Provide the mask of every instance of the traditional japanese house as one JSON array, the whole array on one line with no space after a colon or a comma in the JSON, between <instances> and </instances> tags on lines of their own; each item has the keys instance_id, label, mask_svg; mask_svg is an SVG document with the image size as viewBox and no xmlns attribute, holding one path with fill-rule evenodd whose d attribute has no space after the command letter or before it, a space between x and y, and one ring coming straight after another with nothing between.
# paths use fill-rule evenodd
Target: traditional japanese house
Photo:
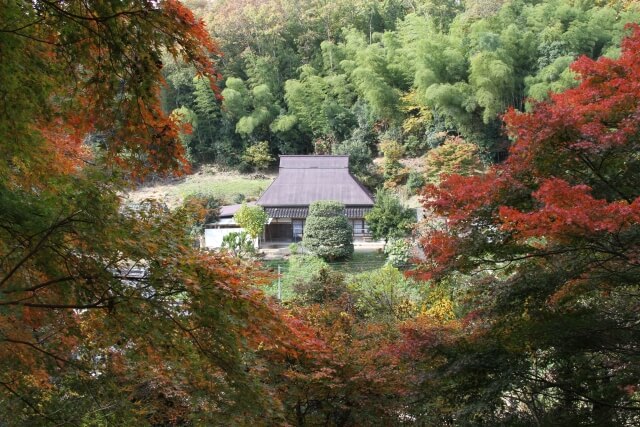
<instances>
[{"instance_id":1,"label":"traditional japanese house","mask_svg":"<svg viewBox=\"0 0 640 427\"><path fill-rule=\"evenodd\" d=\"M339 201L346 206L346 214L352 226L355 240L370 239L370 234L364 219L365 214L372 208L374 201L370 192L350 174L348 166L348 156L318 155L280 155L279 175L263 194L256 203L264 208L269 215L269 222L265 227L264 240L265 244L274 243L296 242L301 240L304 233L304 228L309 206L312 202L323 200Z\"/></svg>"}]
</instances>

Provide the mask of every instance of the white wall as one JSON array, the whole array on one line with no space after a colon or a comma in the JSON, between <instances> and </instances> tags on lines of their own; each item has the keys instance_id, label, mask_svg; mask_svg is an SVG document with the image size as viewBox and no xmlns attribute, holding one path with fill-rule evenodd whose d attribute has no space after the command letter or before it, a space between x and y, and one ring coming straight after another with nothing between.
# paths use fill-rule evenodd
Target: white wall
<instances>
[{"instance_id":1,"label":"white wall","mask_svg":"<svg viewBox=\"0 0 640 427\"><path fill-rule=\"evenodd\" d=\"M216 248L220 248L224 237L225 236L231 233L236 233L245 231L244 229L237 227L239 228L217 228L205 229L204 231L205 247L212 249ZM254 239L254 247L257 247L257 239Z\"/></svg>"}]
</instances>

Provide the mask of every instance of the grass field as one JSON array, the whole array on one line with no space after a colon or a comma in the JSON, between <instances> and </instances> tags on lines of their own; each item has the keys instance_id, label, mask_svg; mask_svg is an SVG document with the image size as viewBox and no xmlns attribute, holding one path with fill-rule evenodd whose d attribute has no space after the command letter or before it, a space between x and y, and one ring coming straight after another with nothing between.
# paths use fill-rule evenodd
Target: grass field
<instances>
[{"instance_id":1,"label":"grass field","mask_svg":"<svg viewBox=\"0 0 640 427\"><path fill-rule=\"evenodd\" d=\"M206 179L189 179L175 187L175 191L177 195L183 198L193 194L202 194L215 196L222 199L227 203L231 203L234 196L241 194L248 198L257 198L266 188L270 183L272 179L260 179L246 178L241 177L213 177Z\"/></svg>"},{"instance_id":2,"label":"grass field","mask_svg":"<svg viewBox=\"0 0 640 427\"><path fill-rule=\"evenodd\" d=\"M136 202L146 199L154 199L163 201L170 207L178 206L187 196L197 194L214 196L220 199L223 204L231 204L236 202L238 195L242 195L248 200L256 200L273 180L273 176L265 176L245 175L237 173L217 171L213 169L206 169L180 179L144 186L129 194L130 201Z\"/></svg>"}]
</instances>

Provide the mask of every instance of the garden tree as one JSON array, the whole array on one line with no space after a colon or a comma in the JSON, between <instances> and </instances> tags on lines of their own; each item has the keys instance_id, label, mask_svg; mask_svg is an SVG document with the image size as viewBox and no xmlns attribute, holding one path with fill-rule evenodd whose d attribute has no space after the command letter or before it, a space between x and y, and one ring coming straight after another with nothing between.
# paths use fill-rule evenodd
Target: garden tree
<instances>
[{"instance_id":1,"label":"garden tree","mask_svg":"<svg viewBox=\"0 0 640 427\"><path fill-rule=\"evenodd\" d=\"M344 275L340 273L332 271L328 265L324 264L307 280L300 280L294 283L295 297L296 303L300 305L323 304L331 303L341 298L347 291Z\"/></svg>"},{"instance_id":2,"label":"garden tree","mask_svg":"<svg viewBox=\"0 0 640 427\"><path fill-rule=\"evenodd\" d=\"M376 191L375 202L373 207L365 216L365 220L374 239L384 239L385 243L391 238L398 238L406 236L410 231L416 220L415 214L412 209L405 208L397 197L391 191L384 189Z\"/></svg>"},{"instance_id":3,"label":"garden tree","mask_svg":"<svg viewBox=\"0 0 640 427\"><path fill-rule=\"evenodd\" d=\"M361 273L353 277L348 283L348 287L354 301L354 308L356 315L369 320L374 319L387 322L392 322L412 318L417 314L420 308L421 297L419 288L413 280L405 277L395 266L386 265L381 268L370 272Z\"/></svg>"},{"instance_id":4,"label":"garden tree","mask_svg":"<svg viewBox=\"0 0 640 427\"><path fill-rule=\"evenodd\" d=\"M248 147L243 156L243 160L249 164L253 165L256 169L261 170L266 170L269 166L275 159L271 155L269 151L269 146L267 141L262 141L249 147Z\"/></svg>"},{"instance_id":5,"label":"garden tree","mask_svg":"<svg viewBox=\"0 0 640 427\"><path fill-rule=\"evenodd\" d=\"M178 136L183 127L160 109L161 61L165 52L189 63L212 84L217 78L211 62L218 50L199 21L176 0L100 2L70 0L65 2L10 2L0 5L3 25L0 35L0 88L0 248L0 414L11 414L11 425L153 424L210 424L222 420L235 425L269 417L278 425L277 405L266 385L252 374L259 358L278 363L301 348L286 336L304 333L304 326L289 327L292 320L273 307L252 284L265 281L261 272L221 256L203 253L193 248L188 230L207 213L192 203L171 212L159 204L147 203L135 209L124 205L121 196L132 182L151 173L183 172L187 164Z\"/></svg>"},{"instance_id":6,"label":"garden tree","mask_svg":"<svg viewBox=\"0 0 640 427\"><path fill-rule=\"evenodd\" d=\"M260 206L251 206L244 203L242 205L234 215L234 221L241 227L254 239L259 237L264 232L264 225L268 222L269 217L265 210Z\"/></svg>"},{"instance_id":7,"label":"garden tree","mask_svg":"<svg viewBox=\"0 0 640 427\"><path fill-rule=\"evenodd\" d=\"M277 385L278 395L283 404L287 422L293 425L318 425L328 423L332 425L393 425L398 423L398 414L404 412L409 402L408 379L406 369L392 352L382 350L393 346L399 336L398 323L385 316L383 321L377 321L378 317L363 317L353 310L353 296L349 291L343 275L335 273L324 267L309 281L300 287L301 297L293 307L293 313L310 327L324 346L321 351L303 354L284 367L279 366L271 370L272 380ZM363 297L375 294L366 292L369 288L364 277L359 279L365 292ZM402 279L399 275L391 279Z\"/></svg>"},{"instance_id":8,"label":"garden tree","mask_svg":"<svg viewBox=\"0 0 640 427\"><path fill-rule=\"evenodd\" d=\"M299 245L296 253L291 252L291 255L288 259L288 267L281 280L282 297L284 301L297 299L298 295L293 293L289 294L286 289L293 289L300 287L311 286L312 280L319 276L319 271L329 265L322 259L310 254L301 254Z\"/></svg>"},{"instance_id":9,"label":"garden tree","mask_svg":"<svg viewBox=\"0 0 640 427\"><path fill-rule=\"evenodd\" d=\"M640 320L637 308L639 280L637 254L640 247L640 165L638 158L640 123L637 118L640 101L640 27L633 25L618 59L582 57L570 67L582 80L577 87L551 96L549 101L534 105L531 113L523 114L511 109L505 116L508 132L515 142L505 163L490 168L486 174L466 177L453 174L425 191L425 206L447 222L426 232L422 241L425 251L424 275L441 284L453 284L463 273L470 286L457 288L461 307L455 319L438 323L417 323L406 330L408 351L430 372L422 383L425 417L462 423L501 424L619 425L636 424L640 401L638 397Z\"/></svg>"},{"instance_id":10,"label":"garden tree","mask_svg":"<svg viewBox=\"0 0 640 427\"><path fill-rule=\"evenodd\" d=\"M251 237L245 230L241 232L233 232L224 236L222 241L221 248L222 249L230 252L233 256L241 258L249 258L256 255L256 251L253 239Z\"/></svg>"},{"instance_id":11,"label":"garden tree","mask_svg":"<svg viewBox=\"0 0 640 427\"><path fill-rule=\"evenodd\" d=\"M384 252L387 256L387 263L397 268L403 268L408 266L412 256L412 242L406 238L392 238L384 248Z\"/></svg>"},{"instance_id":12,"label":"garden tree","mask_svg":"<svg viewBox=\"0 0 640 427\"><path fill-rule=\"evenodd\" d=\"M442 145L429 151L424 158L425 166L425 174L428 182L436 184L440 181L441 177L453 174L465 176L481 174L484 170L484 165L480 157L478 146L474 144L464 141L461 137L448 137Z\"/></svg>"},{"instance_id":13,"label":"garden tree","mask_svg":"<svg viewBox=\"0 0 640 427\"><path fill-rule=\"evenodd\" d=\"M305 248L317 256L329 261L344 259L350 257L353 253L353 231L346 217L345 206L341 203L333 201L317 201L310 204L302 242Z\"/></svg>"}]
</instances>

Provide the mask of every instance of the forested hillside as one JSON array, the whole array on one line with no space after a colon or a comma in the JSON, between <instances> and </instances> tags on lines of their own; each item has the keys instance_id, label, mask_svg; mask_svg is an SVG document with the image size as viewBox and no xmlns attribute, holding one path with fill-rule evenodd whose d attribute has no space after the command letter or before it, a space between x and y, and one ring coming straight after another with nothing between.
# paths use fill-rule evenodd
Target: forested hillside
<instances>
[{"instance_id":1,"label":"forested hillside","mask_svg":"<svg viewBox=\"0 0 640 427\"><path fill-rule=\"evenodd\" d=\"M242 0L238 1L187 2L205 20L223 55L218 64L222 99L216 97L204 80L196 77L193 69L183 64L166 65L163 71L168 83L162 106L193 126L194 133L183 136L189 158L196 163L215 162L248 170L252 158L243 156L248 148L266 140L270 154L333 153L353 155L354 171L368 183L372 173L370 158L382 154L381 141L400 143L406 155L418 156L442 144L447 136L457 136L478 146L484 161L502 160L509 143L502 129L500 117L510 106L525 111L528 98L539 100L578 83L568 65L582 55L593 58L618 55L624 24L640 20L638 9L630 1L482 0L457 1L357 0Z\"/></svg>"}]
</instances>

